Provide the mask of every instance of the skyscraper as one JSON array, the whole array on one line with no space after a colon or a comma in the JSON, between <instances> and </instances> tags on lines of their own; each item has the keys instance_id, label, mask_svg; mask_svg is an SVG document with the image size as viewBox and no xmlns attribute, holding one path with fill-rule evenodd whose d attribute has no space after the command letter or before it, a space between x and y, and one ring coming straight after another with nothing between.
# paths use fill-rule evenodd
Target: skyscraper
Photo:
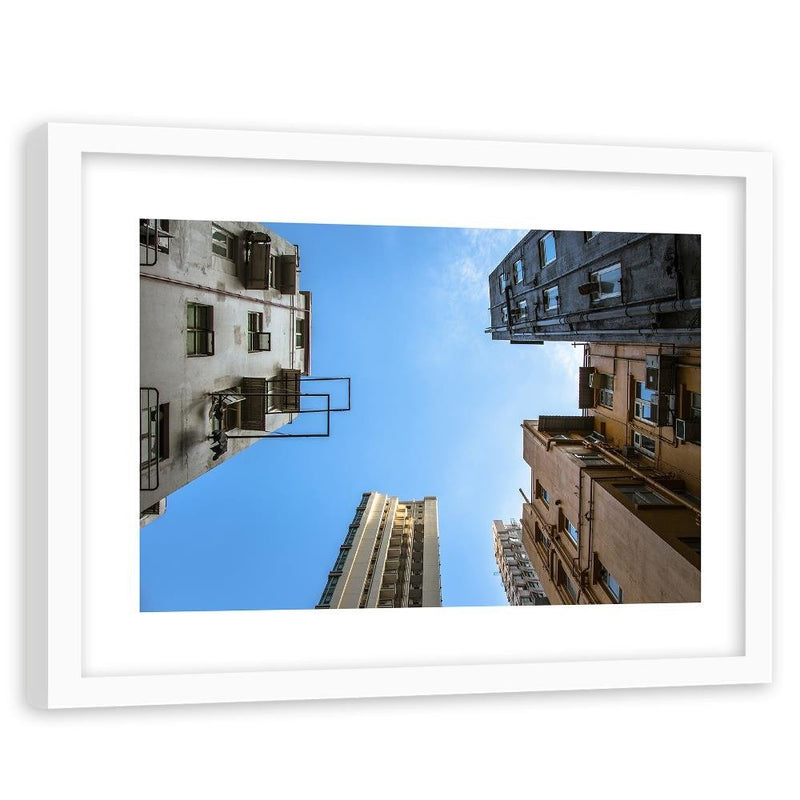
<instances>
[{"instance_id":1,"label":"skyscraper","mask_svg":"<svg viewBox=\"0 0 800 800\"><path fill-rule=\"evenodd\" d=\"M496 519L492 524L492 529L495 548L495 556L498 564L500 576L505 590L509 605L548 605L549 601L522 542L522 526L515 520L511 520L508 524Z\"/></svg>"},{"instance_id":2,"label":"skyscraper","mask_svg":"<svg viewBox=\"0 0 800 800\"><path fill-rule=\"evenodd\" d=\"M441 585L438 540L438 502L436 497L426 497L422 500L402 500L375 491L363 494L316 608L369 608L441 606Z\"/></svg>"}]
</instances>

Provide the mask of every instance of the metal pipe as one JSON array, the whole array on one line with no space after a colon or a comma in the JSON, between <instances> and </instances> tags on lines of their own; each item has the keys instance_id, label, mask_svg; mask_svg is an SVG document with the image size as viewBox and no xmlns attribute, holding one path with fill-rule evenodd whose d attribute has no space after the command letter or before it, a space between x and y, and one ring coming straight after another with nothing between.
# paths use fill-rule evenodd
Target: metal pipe
<instances>
[{"instance_id":1,"label":"metal pipe","mask_svg":"<svg viewBox=\"0 0 800 800\"><path fill-rule=\"evenodd\" d=\"M144 278L200 290L214 294L221 295L247 300L254 303L287 309L293 309L292 305L250 296L202 285L179 280L170 277L140 272L140 278ZM302 309L296 309L296 311L307 313L310 318L310 310Z\"/></svg>"},{"instance_id":2,"label":"metal pipe","mask_svg":"<svg viewBox=\"0 0 800 800\"><path fill-rule=\"evenodd\" d=\"M582 322L587 322L624 317L644 316L650 314L666 313L697 310L701 308L701 297L682 300L651 300L628 304L604 310L575 312L556 317L538 320L538 326L567 325Z\"/></svg>"},{"instance_id":3,"label":"metal pipe","mask_svg":"<svg viewBox=\"0 0 800 800\"><path fill-rule=\"evenodd\" d=\"M697 328L663 328L589 329L554 331L524 331L512 332L515 337L529 337L537 339L583 343L590 339L596 342L630 342L630 336L635 335L643 337L649 337L649 342L658 342L662 337L665 343L671 343L678 339L684 338L683 346L698 346L697 339L701 329ZM485 333L506 332L506 326L485 329ZM627 337L621 340L617 337Z\"/></svg>"}]
</instances>

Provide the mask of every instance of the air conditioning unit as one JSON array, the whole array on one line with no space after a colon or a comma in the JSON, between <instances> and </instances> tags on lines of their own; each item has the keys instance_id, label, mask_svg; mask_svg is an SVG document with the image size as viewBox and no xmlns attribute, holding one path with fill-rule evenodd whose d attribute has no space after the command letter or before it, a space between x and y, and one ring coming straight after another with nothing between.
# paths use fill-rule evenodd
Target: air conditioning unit
<instances>
[{"instance_id":1,"label":"air conditioning unit","mask_svg":"<svg viewBox=\"0 0 800 800\"><path fill-rule=\"evenodd\" d=\"M674 393L675 381L675 365L676 361L673 356L661 355L647 355L645 358L645 385L647 389L663 394L669 395Z\"/></svg>"},{"instance_id":2,"label":"air conditioning unit","mask_svg":"<svg viewBox=\"0 0 800 800\"><path fill-rule=\"evenodd\" d=\"M647 389L657 391L659 390L659 356L646 356L645 385Z\"/></svg>"},{"instance_id":3,"label":"air conditioning unit","mask_svg":"<svg viewBox=\"0 0 800 800\"><path fill-rule=\"evenodd\" d=\"M676 419L676 438L680 441L695 441L700 439L700 421L696 420Z\"/></svg>"}]
</instances>

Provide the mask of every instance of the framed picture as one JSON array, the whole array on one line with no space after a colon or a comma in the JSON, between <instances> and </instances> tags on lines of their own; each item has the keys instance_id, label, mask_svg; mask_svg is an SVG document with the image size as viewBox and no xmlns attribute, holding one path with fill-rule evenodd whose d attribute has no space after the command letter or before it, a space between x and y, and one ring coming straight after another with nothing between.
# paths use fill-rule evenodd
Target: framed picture
<instances>
[{"instance_id":1,"label":"framed picture","mask_svg":"<svg viewBox=\"0 0 800 800\"><path fill-rule=\"evenodd\" d=\"M768 682L771 674L771 524L769 504L754 501L771 487L771 159L763 153L58 124L32 133L29 150L28 267L28 678L30 702L47 708L581 689ZM553 413L530 394L531 417L510 418L491 377L503 347L525 359L549 348L507 348L548 339L542 330L581 329L563 286L546 277L563 246L607 248L575 266L576 289L597 320L629 292L625 257L613 258L613 232L648 232L632 264L660 263L673 276L676 251L662 247L665 237L680 237L703 266L691 280L685 259L679 308L650 297L647 337L680 310L702 315L704 420L702 574L698 535L682 537L685 561L695 564L696 589L644 601L594 549L576 550L576 584L550 576L563 601L549 605L473 602L447 581L448 561L492 544L492 518L477 502L475 488L513 463L519 472L525 433L563 440ZM180 468L190 484L203 473L238 476L228 465L248 463L240 439L273 438L251 448L275 468L290 462L294 489L279 525L261 536L282 543L277 571L262 573L263 583L284 580L302 561L322 560L316 599L302 608L235 599L228 605L186 601L158 543L163 498L157 488L178 480L174 459L191 424L206 467L195 472L189 450ZM661 380L672 368L699 369L699 341L696 364L597 351L570 361L576 394L591 392L591 407L611 409L624 394L630 399L631 433L622 455L587 428L571 456L580 469L645 463L608 494L645 511L663 502L699 519L699 498L690 484L665 474L656 492L646 465L657 444L644 425L669 426L674 446L699 445L700 391L689 378L669 404ZM372 512L408 533L422 565L441 561L441 577L409 579L405 600L385 581L348 605L335 579L349 563L348 530L359 536ZM536 502L553 513L553 531L575 545L600 506L572 512L528 471L519 500L522 531ZM350 233L380 227L394 262L358 258L361 239L324 240L308 257L292 226L331 226ZM192 399L200 373L213 363L219 372L194 405L160 396L153 356L171 349L189 366L171 390ZM201 513L181 518L182 547L168 557L195 563L210 540ZM287 492L266 471L247 484L247 503L278 508ZM234 513L237 494L213 496L220 532L236 532L251 523ZM415 335L413 349L397 350L386 324L388 309ZM642 360L642 375L619 385L603 364ZM337 449L317 449L273 436L291 431L336 442ZM380 467L401 457L436 484L429 492L411 481L412 466L390 473ZM331 494L339 474L357 475L362 493L342 499ZM484 379L459 380L479 350L488 352ZM357 445L380 426L386 438L382 451L367 457ZM208 580L239 584L241 564L226 561ZM465 324L460 308L486 302L483 328ZM476 482L440 490L456 463ZM394 545L387 536L363 567L385 564ZM323 427L303 428L295 421L312 402ZM168 286L178 304L167 308L146 285ZM263 310L235 305L255 290L265 299ZM346 388L309 388L318 371ZM446 524L445 506L458 508L462 525ZM593 419L584 400L570 420ZM412 538L437 524L438 541ZM535 381L534 369L519 361L519 377ZM324 526L325 554L310 542ZM311 296L324 270L326 292ZM380 373L381 393L364 389ZM359 517L342 519L340 504ZM236 346L235 362L220 358Z\"/></svg>"}]
</instances>

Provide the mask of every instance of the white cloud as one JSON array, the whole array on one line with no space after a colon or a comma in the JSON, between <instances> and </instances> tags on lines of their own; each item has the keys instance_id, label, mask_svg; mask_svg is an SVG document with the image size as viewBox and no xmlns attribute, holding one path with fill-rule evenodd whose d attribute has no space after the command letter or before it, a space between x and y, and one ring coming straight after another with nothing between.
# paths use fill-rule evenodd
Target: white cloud
<instances>
[{"instance_id":1,"label":"white cloud","mask_svg":"<svg viewBox=\"0 0 800 800\"><path fill-rule=\"evenodd\" d=\"M488 296L488 275L527 231L523 230L499 229L461 229L453 231L447 250L430 266L429 275L430 284L440 317L443 322L444 340L441 344L462 342L464 337L479 333L484 336L483 330L489 325Z\"/></svg>"}]
</instances>

